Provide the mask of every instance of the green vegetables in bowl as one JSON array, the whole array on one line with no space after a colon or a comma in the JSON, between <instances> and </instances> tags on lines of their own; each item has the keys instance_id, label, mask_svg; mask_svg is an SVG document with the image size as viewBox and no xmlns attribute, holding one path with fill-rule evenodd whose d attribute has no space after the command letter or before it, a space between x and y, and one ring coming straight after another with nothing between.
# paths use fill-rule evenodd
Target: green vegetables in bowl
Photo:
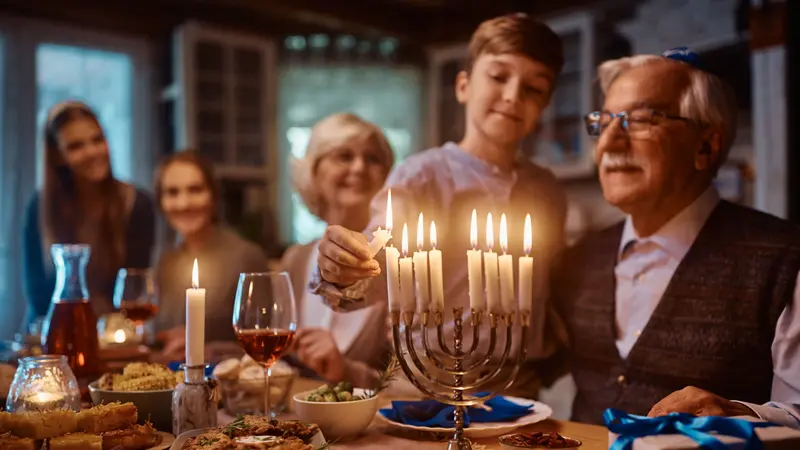
<instances>
[{"instance_id":1,"label":"green vegetables in bowl","mask_svg":"<svg viewBox=\"0 0 800 450\"><path fill-rule=\"evenodd\" d=\"M326 384L319 387L310 393L305 398L305 400L311 402L326 402L330 403L339 402L343 402L359 400L362 400L366 397L358 395L354 395L354 389L351 383L346 381L343 381L333 386Z\"/></svg>"}]
</instances>

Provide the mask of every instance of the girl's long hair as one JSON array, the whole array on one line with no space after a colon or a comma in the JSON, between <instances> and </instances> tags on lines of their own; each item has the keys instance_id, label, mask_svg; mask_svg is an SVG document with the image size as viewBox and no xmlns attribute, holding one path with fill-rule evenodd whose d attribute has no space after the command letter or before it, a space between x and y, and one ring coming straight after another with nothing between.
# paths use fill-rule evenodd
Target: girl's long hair
<instances>
[{"instance_id":1,"label":"girl's long hair","mask_svg":"<svg viewBox=\"0 0 800 450\"><path fill-rule=\"evenodd\" d=\"M70 101L55 106L51 110L44 128L44 182L40 199L40 216L44 247L43 250L48 256L51 243L76 243L79 239L79 229L83 224L84 212L78 196L73 171L65 164L58 147L58 134L64 126L75 120L83 119L92 121L103 130L97 117L91 109L83 103ZM100 279L113 278L115 273L124 263L126 255L125 237L127 232L126 207L127 202L122 183L114 178L109 164L108 176L95 186L101 200L99 204L100 210L98 228L90 233L93 237L89 243L92 247L88 272L104 275Z\"/></svg>"}]
</instances>

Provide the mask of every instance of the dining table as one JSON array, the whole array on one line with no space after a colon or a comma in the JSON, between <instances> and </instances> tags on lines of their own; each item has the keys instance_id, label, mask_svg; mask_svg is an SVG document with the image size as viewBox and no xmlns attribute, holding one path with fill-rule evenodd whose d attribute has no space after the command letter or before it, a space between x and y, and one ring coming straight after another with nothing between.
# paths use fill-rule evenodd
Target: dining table
<instances>
[{"instance_id":1,"label":"dining table","mask_svg":"<svg viewBox=\"0 0 800 450\"><path fill-rule=\"evenodd\" d=\"M396 432L388 433L386 428L380 424L378 420L373 420L369 427L359 436L345 440L337 440L330 448L341 449L376 450L380 449L403 450L441 450L447 448L447 442L435 441L423 441L400 436ZM608 430L604 427L589 424L553 419L546 420L519 428L517 431L532 432L538 431L545 432L555 432L581 441L580 450L608 450ZM299 418L293 412L292 398L295 394L312 390L320 386L320 381L306 378L297 378L292 385L289 395L288 411L277 417L282 420L290 420ZM499 450L501 447L496 438L473 439L473 450ZM394 400L416 400L408 397L393 397L384 393L380 393L381 405L387 405ZM225 425L233 421L235 417L220 409L218 420L219 425Z\"/></svg>"}]
</instances>

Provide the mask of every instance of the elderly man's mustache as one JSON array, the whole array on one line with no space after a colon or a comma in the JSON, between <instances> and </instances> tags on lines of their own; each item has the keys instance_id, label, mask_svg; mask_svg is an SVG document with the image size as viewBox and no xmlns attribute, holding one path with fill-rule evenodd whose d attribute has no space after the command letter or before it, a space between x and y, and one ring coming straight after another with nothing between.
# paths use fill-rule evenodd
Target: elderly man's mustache
<instances>
[{"instance_id":1,"label":"elderly man's mustache","mask_svg":"<svg viewBox=\"0 0 800 450\"><path fill-rule=\"evenodd\" d=\"M640 162L632 155L628 153L613 153L607 152L602 154L600 163L600 167L605 170L642 170L644 165Z\"/></svg>"}]
</instances>

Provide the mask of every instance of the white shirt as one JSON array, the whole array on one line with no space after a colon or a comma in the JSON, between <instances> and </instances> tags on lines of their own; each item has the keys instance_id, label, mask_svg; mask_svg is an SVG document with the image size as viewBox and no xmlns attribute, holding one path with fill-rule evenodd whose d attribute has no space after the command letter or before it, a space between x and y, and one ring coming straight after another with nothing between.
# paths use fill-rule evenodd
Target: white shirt
<instances>
[{"instance_id":1,"label":"white shirt","mask_svg":"<svg viewBox=\"0 0 800 450\"><path fill-rule=\"evenodd\" d=\"M629 216L625 222L615 270L616 284L616 322L617 336L616 345L621 357L626 358L660 301L676 269L694 242L705 223L720 200L716 189L712 186L692 203L651 236L639 239ZM773 372L772 401L764 405L756 405L743 402L763 419L795 428L800 428L800 273L792 301L780 315L772 346Z\"/></svg>"}]
</instances>

